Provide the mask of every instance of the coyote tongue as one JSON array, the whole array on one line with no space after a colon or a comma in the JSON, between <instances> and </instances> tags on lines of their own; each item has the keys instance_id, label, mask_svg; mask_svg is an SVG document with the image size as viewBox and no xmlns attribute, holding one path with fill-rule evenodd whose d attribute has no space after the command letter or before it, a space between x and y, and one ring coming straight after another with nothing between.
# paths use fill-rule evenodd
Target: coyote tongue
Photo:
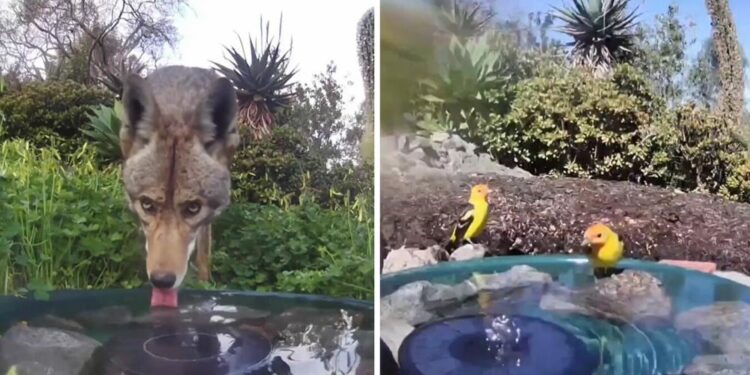
<instances>
[{"instance_id":1,"label":"coyote tongue","mask_svg":"<svg viewBox=\"0 0 750 375\"><path fill-rule=\"evenodd\" d=\"M168 289L152 288L151 307L169 307L176 308L178 299L177 290L172 288Z\"/></svg>"}]
</instances>

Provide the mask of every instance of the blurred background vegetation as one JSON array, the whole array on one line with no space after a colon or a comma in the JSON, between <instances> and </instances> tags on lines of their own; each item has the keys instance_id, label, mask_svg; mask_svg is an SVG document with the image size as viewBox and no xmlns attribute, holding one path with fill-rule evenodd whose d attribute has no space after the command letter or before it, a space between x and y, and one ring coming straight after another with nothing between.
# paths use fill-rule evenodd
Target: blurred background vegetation
<instances>
[{"instance_id":1,"label":"blurred background vegetation","mask_svg":"<svg viewBox=\"0 0 750 375\"><path fill-rule=\"evenodd\" d=\"M186 1L107 0L82 6L66 1L34 2L12 1L0 15L0 55L18 57L0 60L0 222L0 290L6 294L40 293L61 288L87 288L140 287L145 281L142 243L135 219L125 205L120 176L119 130L122 117L119 101L124 73L144 74L159 66L159 55L178 38L173 19ZM373 298L373 161L361 144L372 144L372 91L356 116L346 115L344 92L333 62L310 82L297 82L291 48L281 46L281 26L261 21L261 31L227 49L228 59L216 62L215 68L238 88L242 142L232 165L233 204L214 226L213 281L207 285L188 282L192 287L298 292L367 299ZM351 30L359 39L359 51L363 77L373 74L373 17L371 10L361 18L360 30ZM141 9L118 15L100 11L114 5ZM38 26L57 32L55 39L39 30ZM19 44L20 35L37 36ZM44 64L28 64L30 58ZM50 12L62 6L66 11Z\"/></svg>"},{"instance_id":2,"label":"blurred background vegetation","mask_svg":"<svg viewBox=\"0 0 750 375\"><path fill-rule=\"evenodd\" d=\"M511 18L501 14L502 1L418 0L411 2L384 0L381 10L381 135L404 133L453 133L479 146L479 151L490 153L501 164L520 167L533 173L608 179L712 193L742 201L750 200L750 165L746 136L750 123L744 99L744 74L747 62L742 53L729 3L725 0L692 1L692 9L702 8L712 21L712 34L703 41L690 36L690 23L679 11L684 2L657 2L649 5L663 4L663 11L654 17L644 17L636 0L561 0L552 2L546 10L530 12L527 17ZM700 51L692 56L687 51L697 43Z\"/></svg>"}]
</instances>

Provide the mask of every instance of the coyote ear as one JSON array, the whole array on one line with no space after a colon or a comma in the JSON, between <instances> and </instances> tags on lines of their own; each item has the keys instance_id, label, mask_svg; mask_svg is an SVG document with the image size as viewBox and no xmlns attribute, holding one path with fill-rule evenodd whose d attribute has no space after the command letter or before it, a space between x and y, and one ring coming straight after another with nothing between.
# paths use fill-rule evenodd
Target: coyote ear
<instances>
[{"instance_id":1,"label":"coyote ear","mask_svg":"<svg viewBox=\"0 0 750 375\"><path fill-rule=\"evenodd\" d=\"M217 140L226 140L227 136L235 131L235 119L237 112L237 99L235 89L228 79L224 78L219 78L213 84L208 94L208 98L203 109L203 115L209 119L213 127L209 133Z\"/></svg>"},{"instance_id":2,"label":"coyote ear","mask_svg":"<svg viewBox=\"0 0 750 375\"><path fill-rule=\"evenodd\" d=\"M128 155L133 142L137 137L145 140L149 139L152 131L157 110L153 94L149 85L143 78L135 74L129 74L125 80L122 98L122 103L125 116L120 136L123 155Z\"/></svg>"}]
</instances>

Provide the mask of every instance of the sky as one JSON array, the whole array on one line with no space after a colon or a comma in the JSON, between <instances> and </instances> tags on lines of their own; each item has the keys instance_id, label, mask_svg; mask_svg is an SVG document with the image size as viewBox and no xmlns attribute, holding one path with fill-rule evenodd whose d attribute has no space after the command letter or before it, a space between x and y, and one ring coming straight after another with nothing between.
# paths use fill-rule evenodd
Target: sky
<instances>
[{"instance_id":1,"label":"sky","mask_svg":"<svg viewBox=\"0 0 750 375\"><path fill-rule=\"evenodd\" d=\"M255 38L260 29L260 17L271 22L272 33L277 34L280 17L283 13L282 42L287 44L292 40L291 66L299 68L295 80L302 83L313 81L315 74L322 73L329 62L334 61L342 83L351 81L351 85L345 85L344 97L354 100L347 105L347 112L354 113L364 98L364 90L358 61L356 36L358 22L367 10L375 5L376 0L331 0L321 1L299 0L189 0L189 6L175 21L181 38L174 51L168 51L163 63L178 64L201 67L212 67L212 61L224 63L225 46L239 48L238 33L247 49L248 33Z\"/></svg>"},{"instance_id":2,"label":"sky","mask_svg":"<svg viewBox=\"0 0 750 375\"><path fill-rule=\"evenodd\" d=\"M631 0L632 4L638 7L639 18L641 22L653 22L658 14L666 14L667 8L670 4L677 4L679 9L678 15L685 25L689 26L687 32L688 40L695 39L695 43L687 49L687 53L692 58L698 53L704 40L711 36L711 29L710 18L706 9L705 0L682 0L678 1L666 0ZM555 7L571 4L571 0L494 0L498 15L503 18L525 18L529 12L548 11ZM734 17L740 43L748 58L750 58L750 0L729 0L730 8ZM750 75L746 71L746 85L745 96L747 102L750 98ZM565 41L570 39L563 35L559 34L555 38Z\"/></svg>"}]
</instances>

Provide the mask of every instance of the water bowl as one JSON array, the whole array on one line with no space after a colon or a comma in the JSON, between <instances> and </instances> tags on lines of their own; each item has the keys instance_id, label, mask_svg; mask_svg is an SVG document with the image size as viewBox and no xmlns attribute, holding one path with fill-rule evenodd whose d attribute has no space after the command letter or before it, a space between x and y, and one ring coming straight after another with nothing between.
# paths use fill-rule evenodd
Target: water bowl
<instances>
[{"instance_id":1,"label":"water bowl","mask_svg":"<svg viewBox=\"0 0 750 375\"><path fill-rule=\"evenodd\" d=\"M189 375L244 375L299 374L322 375L331 373L352 374L372 367L374 354L373 315L372 304L367 302L310 295L266 293L181 290L179 309L149 308L149 289L130 290L66 291L53 293L47 301L10 297L0 298L0 344L0 371L16 364L20 373L77 373L85 375L139 375L162 374Z\"/></svg>"},{"instance_id":2,"label":"water bowl","mask_svg":"<svg viewBox=\"0 0 750 375\"><path fill-rule=\"evenodd\" d=\"M732 358L750 332L750 288L714 275L656 263L627 259L618 264L621 272L611 277L596 280L586 258L573 256L508 256L461 262L450 262L384 275L381 280L381 332L394 334L386 340L395 356L402 374L455 374L616 375L640 374L658 375L690 373L713 366L717 358ZM516 356L499 361L488 330L492 316L510 316L520 332L520 339L514 350ZM726 362L724 369L747 368L750 361Z\"/></svg>"}]
</instances>

